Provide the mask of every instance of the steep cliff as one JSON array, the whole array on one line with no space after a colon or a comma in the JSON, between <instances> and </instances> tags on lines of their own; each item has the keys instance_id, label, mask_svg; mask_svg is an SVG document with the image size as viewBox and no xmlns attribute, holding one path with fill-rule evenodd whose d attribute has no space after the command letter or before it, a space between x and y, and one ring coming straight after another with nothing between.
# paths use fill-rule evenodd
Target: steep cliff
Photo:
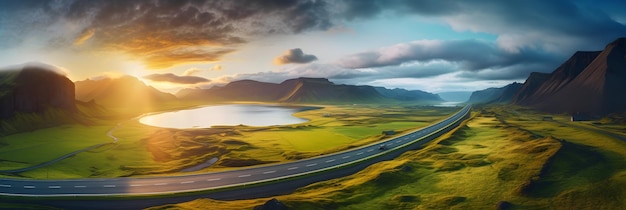
<instances>
[{"instance_id":1,"label":"steep cliff","mask_svg":"<svg viewBox=\"0 0 626 210\"><path fill-rule=\"evenodd\" d=\"M36 113L45 111L48 108L55 108L71 112L77 112L74 96L74 83L65 76L61 74L51 66L31 64L27 64L20 68L0 71L0 119L10 118L18 112L25 113Z\"/></svg>"}]
</instances>

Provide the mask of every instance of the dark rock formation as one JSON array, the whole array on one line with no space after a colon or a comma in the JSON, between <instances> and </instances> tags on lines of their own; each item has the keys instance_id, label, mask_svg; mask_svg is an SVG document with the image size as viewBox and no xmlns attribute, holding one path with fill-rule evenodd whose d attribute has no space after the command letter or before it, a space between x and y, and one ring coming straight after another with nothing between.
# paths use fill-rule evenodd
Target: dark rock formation
<instances>
[{"instance_id":1,"label":"dark rock formation","mask_svg":"<svg viewBox=\"0 0 626 210\"><path fill-rule=\"evenodd\" d=\"M72 112L77 112L74 96L74 83L64 76L56 72L52 67L41 65L33 65L29 64L20 69L14 70L0 71L0 118L11 118L16 112L31 113L43 112L48 108L56 108Z\"/></svg>"},{"instance_id":2,"label":"dark rock formation","mask_svg":"<svg viewBox=\"0 0 626 210\"><path fill-rule=\"evenodd\" d=\"M254 207L254 210L288 210L288 207L281 202L275 198L272 198L272 199L268 201L262 205Z\"/></svg>"},{"instance_id":3,"label":"dark rock formation","mask_svg":"<svg viewBox=\"0 0 626 210\"><path fill-rule=\"evenodd\" d=\"M551 74L548 79L544 82L533 92L518 94L518 98L513 101L517 104L533 107L543 111L559 113L589 113L602 115L615 112L626 111L626 97L623 96L626 89L626 38L620 38L607 45L603 51L599 52L578 52Z\"/></svg>"}]
</instances>

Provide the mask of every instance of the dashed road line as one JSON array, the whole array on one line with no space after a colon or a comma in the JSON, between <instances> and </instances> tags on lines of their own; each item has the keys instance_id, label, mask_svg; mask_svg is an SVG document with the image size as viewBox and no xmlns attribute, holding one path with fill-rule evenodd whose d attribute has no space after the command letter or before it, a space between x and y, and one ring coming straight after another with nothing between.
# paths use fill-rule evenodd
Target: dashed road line
<instances>
[{"instance_id":1,"label":"dashed road line","mask_svg":"<svg viewBox=\"0 0 626 210\"><path fill-rule=\"evenodd\" d=\"M116 187L116 185L103 185L104 188L112 188Z\"/></svg>"},{"instance_id":2,"label":"dashed road line","mask_svg":"<svg viewBox=\"0 0 626 210\"><path fill-rule=\"evenodd\" d=\"M35 186L33 186L25 185L27 186L23 186L23 188L28 189L35 189Z\"/></svg>"},{"instance_id":3,"label":"dashed road line","mask_svg":"<svg viewBox=\"0 0 626 210\"><path fill-rule=\"evenodd\" d=\"M298 167L292 167L290 168L286 169L288 170L292 170L300 168Z\"/></svg>"},{"instance_id":4,"label":"dashed road line","mask_svg":"<svg viewBox=\"0 0 626 210\"><path fill-rule=\"evenodd\" d=\"M188 184L195 183L195 181L184 181L179 183L183 184Z\"/></svg>"},{"instance_id":5,"label":"dashed road line","mask_svg":"<svg viewBox=\"0 0 626 210\"><path fill-rule=\"evenodd\" d=\"M156 183L152 185L159 186L161 186L169 184L167 183Z\"/></svg>"},{"instance_id":6,"label":"dashed road line","mask_svg":"<svg viewBox=\"0 0 626 210\"><path fill-rule=\"evenodd\" d=\"M263 174L269 174L277 172L275 171L265 171L267 172L263 172Z\"/></svg>"},{"instance_id":7,"label":"dashed road line","mask_svg":"<svg viewBox=\"0 0 626 210\"><path fill-rule=\"evenodd\" d=\"M74 188L86 188L86 186L78 185L79 186L74 186Z\"/></svg>"},{"instance_id":8,"label":"dashed road line","mask_svg":"<svg viewBox=\"0 0 626 210\"><path fill-rule=\"evenodd\" d=\"M362 152L360 152L355 155L360 155L364 153Z\"/></svg>"},{"instance_id":9,"label":"dashed road line","mask_svg":"<svg viewBox=\"0 0 626 210\"><path fill-rule=\"evenodd\" d=\"M214 178L210 179L205 180L207 181L217 181L222 179L220 178Z\"/></svg>"},{"instance_id":10,"label":"dashed road line","mask_svg":"<svg viewBox=\"0 0 626 210\"><path fill-rule=\"evenodd\" d=\"M252 175L250 174L247 174L243 175L239 175L238 177L242 178L246 177L250 177Z\"/></svg>"},{"instance_id":11,"label":"dashed road line","mask_svg":"<svg viewBox=\"0 0 626 210\"><path fill-rule=\"evenodd\" d=\"M309 167L317 165L317 163L314 163L306 165L306 167Z\"/></svg>"},{"instance_id":12,"label":"dashed road line","mask_svg":"<svg viewBox=\"0 0 626 210\"><path fill-rule=\"evenodd\" d=\"M342 157L342 159L346 159L351 157L349 156L346 156Z\"/></svg>"},{"instance_id":13,"label":"dashed road line","mask_svg":"<svg viewBox=\"0 0 626 210\"><path fill-rule=\"evenodd\" d=\"M62 187L58 186L48 186L49 189L59 189Z\"/></svg>"},{"instance_id":14,"label":"dashed road line","mask_svg":"<svg viewBox=\"0 0 626 210\"><path fill-rule=\"evenodd\" d=\"M368 152L370 152L375 151L373 149L369 149Z\"/></svg>"},{"instance_id":15,"label":"dashed road line","mask_svg":"<svg viewBox=\"0 0 626 210\"><path fill-rule=\"evenodd\" d=\"M9 188L12 186L10 185L4 184L0 184L0 187Z\"/></svg>"},{"instance_id":16,"label":"dashed road line","mask_svg":"<svg viewBox=\"0 0 626 210\"><path fill-rule=\"evenodd\" d=\"M331 159L331 160L324 161L328 163L335 161L335 159Z\"/></svg>"}]
</instances>

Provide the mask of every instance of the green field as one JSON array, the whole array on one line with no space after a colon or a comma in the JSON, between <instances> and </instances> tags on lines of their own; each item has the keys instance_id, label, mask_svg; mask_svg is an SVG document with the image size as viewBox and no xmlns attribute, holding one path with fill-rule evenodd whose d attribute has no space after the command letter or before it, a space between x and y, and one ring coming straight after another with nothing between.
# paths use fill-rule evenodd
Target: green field
<instances>
[{"instance_id":1,"label":"green field","mask_svg":"<svg viewBox=\"0 0 626 210\"><path fill-rule=\"evenodd\" d=\"M293 125L264 127L230 126L205 129L193 129L183 130L156 128L141 124L128 113L126 119L122 119L118 116L99 119L95 125L87 126L79 124L71 124L0 137L0 170L16 169L32 166L93 145L108 143L114 141L105 134L120 124L112 133L119 141L90 151L81 153L51 165L18 174L18 176L42 179L133 176L150 175L166 175L181 174L180 170L200 164L216 157L220 160L214 165L199 171L185 173L199 173L267 163L290 161L343 150L348 148L375 142L387 137L380 133L385 130L393 130L400 132L425 126L454 112L459 108L414 107L375 105L348 105L344 106L327 106L323 108L299 112L293 115L299 117L309 119L309 122ZM7 173L1 176L13 176Z\"/></svg>"},{"instance_id":2,"label":"green field","mask_svg":"<svg viewBox=\"0 0 626 210\"><path fill-rule=\"evenodd\" d=\"M542 121L543 114L515 107L475 108L472 118L450 135L441 137L421 150L407 152L396 159L375 164L354 175L313 184L299 189L294 193L275 197L292 209L626 209L626 145L624 141L588 130L570 126L566 116L553 115L554 121ZM266 202L269 198L232 201L220 201L208 199L200 199L190 202L156 207L152 209L203 209L207 206L218 209L251 209Z\"/></svg>"}]
</instances>

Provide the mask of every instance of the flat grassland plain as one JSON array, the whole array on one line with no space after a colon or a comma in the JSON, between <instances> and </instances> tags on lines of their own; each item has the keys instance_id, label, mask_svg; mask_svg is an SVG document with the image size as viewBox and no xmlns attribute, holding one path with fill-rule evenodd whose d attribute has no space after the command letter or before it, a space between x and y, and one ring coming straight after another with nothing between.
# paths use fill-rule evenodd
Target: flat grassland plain
<instances>
[{"instance_id":1,"label":"flat grassland plain","mask_svg":"<svg viewBox=\"0 0 626 210\"><path fill-rule=\"evenodd\" d=\"M603 124L599 122L570 122L567 115L552 115L544 120L544 114L518 107L491 106L474 108L471 119L448 135L440 137L420 150L410 151L393 160L377 163L354 175L313 184L299 189L295 193L274 197L292 209L493 209L626 209L626 143L623 136L624 124ZM202 199L184 203L155 207L151 209L250 209L263 204L271 198L225 201Z\"/></svg>"},{"instance_id":2,"label":"flat grassland plain","mask_svg":"<svg viewBox=\"0 0 626 210\"><path fill-rule=\"evenodd\" d=\"M18 177L41 179L87 178L120 177L155 175L177 175L224 170L261 164L296 160L339 151L388 138L381 131L390 130L400 132L425 126L455 112L459 108L389 105L339 105L307 110L293 114L297 117L309 119L309 122L291 125L259 127L239 126L225 126L202 129L189 129L181 130L151 127L139 123L137 117L111 117L99 120L93 125L70 124L0 137L0 170L10 170L34 166L54 159L77 150L100 144L104 144L95 149L80 153L50 165L32 170L13 174L2 174L0 177ZM112 144L113 138L109 134L117 138L117 142ZM210 167L197 167L208 165L217 159ZM172 109L166 106L163 110Z\"/></svg>"}]
</instances>

